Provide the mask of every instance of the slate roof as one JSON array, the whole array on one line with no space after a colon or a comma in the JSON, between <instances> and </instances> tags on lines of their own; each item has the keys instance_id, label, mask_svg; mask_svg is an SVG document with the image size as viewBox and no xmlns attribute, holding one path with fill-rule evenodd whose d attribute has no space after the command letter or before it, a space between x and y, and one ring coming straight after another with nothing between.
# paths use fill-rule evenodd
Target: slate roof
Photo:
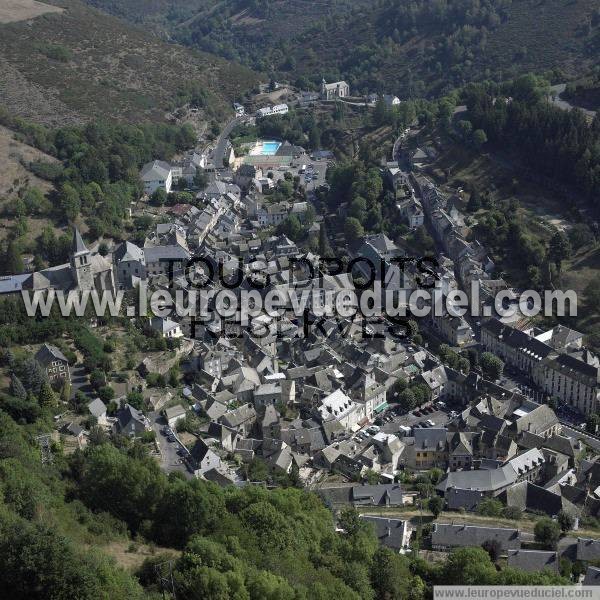
<instances>
[{"instance_id":1,"label":"slate roof","mask_svg":"<svg viewBox=\"0 0 600 600\"><path fill-rule=\"evenodd\" d=\"M74 228L71 249L71 254L76 255L89 252L77 227Z\"/></svg>"},{"instance_id":2,"label":"slate roof","mask_svg":"<svg viewBox=\"0 0 600 600\"><path fill-rule=\"evenodd\" d=\"M494 470L477 470L449 472L437 487L439 491L444 492L451 488L455 488L473 490L484 492L494 492L499 491L515 482L517 477L513 468L508 465Z\"/></svg>"},{"instance_id":3,"label":"slate roof","mask_svg":"<svg viewBox=\"0 0 600 600\"><path fill-rule=\"evenodd\" d=\"M60 349L55 346L50 344L44 343L40 348L36 354L35 359L40 363L44 365L48 364L54 360L59 360L68 363L68 361Z\"/></svg>"},{"instance_id":4,"label":"slate roof","mask_svg":"<svg viewBox=\"0 0 600 600\"><path fill-rule=\"evenodd\" d=\"M106 406L100 398L97 398L90 402L88 406L88 410L93 416L97 418L106 413Z\"/></svg>"},{"instance_id":5,"label":"slate roof","mask_svg":"<svg viewBox=\"0 0 600 600\"><path fill-rule=\"evenodd\" d=\"M133 261L144 262L144 252L141 248L129 241L125 241L117 248L114 254L115 259L119 262L124 261Z\"/></svg>"},{"instance_id":6,"label":"slate roof","mask_svg":"<svg viewBox=\"0 0 600 600\"><path fill-rule=\"evenodd\" d=\"M166 246L160 246L146 247L143 249L146 261L148 263L156 262L162 259L187 260L190 258L189 252L179 245L170 245Z\"/></svg>"},{"instance_id":7,"label":"slate roof","mask_svg":"<svg viewBox=\"0 0 600 600\"><path fill-rule=\"evenodd\" d=\"M420 428L414 430L414 446L416 450L442 451L446 448L447 434L447 428Z\"/></svg>"},{"instance_id":8,"label":"slate roof","mask_svg":"<svg viewBox=\"0 0 600 600\"><path fill-rule=\"evenodd\" d=\"M577 538L577 552L576 556L577 560L590 561L600 559L600 540L584 538Z\"/></svg>"},{"instance_id":9,"label":"slate roof","mask_svg":"<svg viewBox=\"0 0 600 600\"><path fill-rule=\"evenodd\" d=\"M547 569L557 573L559 569L559 560L557 552L532 550L509 550L507 563L509 567L517 568L529 572L538 572Z\"/></svg>"},{"instance_id":10,"label":"slate roof","mask_svg":"<svg viewBox=\"0 0 600 600\"><path fill-rule=\"evenodd\" d=\"M171 165L164 161L156 160L147 163L141 168L140 175L141 179L145 181L152 181L162 179L166 179L171 169Z\"/></svg>"},{"instance_id":11,"label":"slate roof","mask_svg":"<svg viewBox=\"0 0 600 600\"><path fill-rule=\"evenodd\" d=\"M541 404L525 415L520 417L507 428L510 432L517 435L524 431L529 431L536 434L543 433L559 423L558 419L554 411L547 404Z\"/></svg>"},{"instance_id":12,"label":"slate roof","mask_svg":"<svg viewBox=\"0 0 600 600\"><path fill-rule=\"evenodd\" d=\"M434 523L431 533L431 542L433 546L456 547L471 547L480 546L485 542L489 540L496 540L500 545L503 551L510 549L519 549L521 545L520 533L518 529L473 526L461 524Z\"/></svg>"},{"instance_id":13,"label":"slate roof","mask_svg":"<svg viewBox=\"0 0 600 600\"><path fill-rule=\"evenodd\" d=\"M352 487L351 497L354 504L365 505L379 505L383 504L398 505L402 505L402 490L400 485L396 484L381 484L379 485L362 485Z\"/></svg>"},{"instance_id":14,"label":"slate roof","mask_svg":"<svg viewBox=\"0 0 600 600\"><path fill-rule=\"evenodd\" d=\"M376 536L380 543L385 546L395 550L399 550L403 548L403 540L406 535L408 522L403 520L370 515L361 515L360 519L372 525Z\"/></svg>"},{"instance_id":15,"label":"slate roof","mask_svg":"<svg viewBox=\"0 0 600 600\"><path fill-rule=\"evenodd\" d=\"M448 507L451 510L455 510L464 509L468 511L473 511L484 498L486 497L484 493L476 490L463 489L459 488L452 488L447 490L445 495Z\"/></svg>"},{"instance_id":16,"label":"slate roof","mask_svg":"<svg viewBox=\"0 0 600 600\"><path fill-rule=\"evenodd\" d=\"M600 586L600 568L595 567L591 566L588 566L585 576L583 580L582 585L591 585Z\"/></svg>"},{"instance_id":17,"label":"slate roof","mask_svg":"<svg viewBox=\"0 0 600 600\"><path fill-rule=\"evenodd\" d=\"M507 505L512 506L516 506L522 510L539 511L543 512L551 516L557 515L559 511L563 509L563 504L561 495L552 492L529 482L523 481L512 486L506 490Z\"/></svg>"}]
</instances>

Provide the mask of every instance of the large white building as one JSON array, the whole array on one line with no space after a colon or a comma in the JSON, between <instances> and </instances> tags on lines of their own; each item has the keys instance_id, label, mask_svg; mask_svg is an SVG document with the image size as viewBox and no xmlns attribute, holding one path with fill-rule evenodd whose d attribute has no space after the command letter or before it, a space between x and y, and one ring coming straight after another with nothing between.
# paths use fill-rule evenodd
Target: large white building
<instances>
[{"instance_id":1,"label":"large white building","mask_svg":"<svg viewBox=\"0 0 600 600\"><path fill-rule=\"evenodd\" d=\"M280 104L270 107L265 107L258 110L256 114L257 118L263 118L269 116L280 115L284 115L288 113L289 109L287 104Z\"/></svg>"},{"instance_id":2,"label":"large white building","mask_svg":"<svg viewBox=\"0 0 600 600\"><path fill-rule=\"evenodd\" d=\"M173 174L171 165L165 161L155 160L144 165L141 170L140 174L144 187L144 192L150 195L160 188L164 189L166 193L170 193L173 181Z\"/></svg>"},{"instance_id":3,"label":"large white building","mask_svg":"<svg viewBox=\"0 0 600 600\"><path fill-rule=\"evenodd\" d=\"M539 390L550 397L574 407L586 415L596 413L600 400L600 365L597 357L587 350L581 349L580 344L581 335L566 328L555 328L559 335L547 334L533 337L527 333L505 325L496 319L488 319L481 328L481 342L483 347L498 356L509 365L530 376L533 382ZM557 342L562 336L567 340L563 345ZM542 339L552 343L545 343ZM574 341L569 340L570 335Z\"/></svg>"}]
</instances>

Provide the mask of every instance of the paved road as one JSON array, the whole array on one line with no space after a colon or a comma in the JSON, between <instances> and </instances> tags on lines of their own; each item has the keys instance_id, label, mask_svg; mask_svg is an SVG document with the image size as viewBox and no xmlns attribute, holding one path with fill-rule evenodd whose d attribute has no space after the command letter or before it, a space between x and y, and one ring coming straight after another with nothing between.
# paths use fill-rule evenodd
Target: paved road
<instances>
[{"instance_id":1,"label":"paved road","mask_svg":"<svg viewBox=\"0 0 600 600\"><path fill-rule=\"evenodd\" d=\"M177 442L169 442L166 436L161 433L161 429L166 423L164 417L158 413L153 412L148 415L154 429L161 453L160 465L162 470L167 473L177 471L183 473L186 478L190 479L194 476L188 470L177 453L177 451L180 447Z\"/></svg>"},{"instance_id":2,"label":"paved road","mask_svg":"<svg viewBox=\"0 0 600 600\"><path fill-rule=\"evenodd\" d=\"M576 107L566 100L560 97L566 88L566 83L558 84L557 85L551 86L550 101L558 107L564 110L571 110L577 108L583 112L583 113L592 118L595 116L596 112L580 107Z\"/></svg>"},{"instance_id":3,"label":"paved road","mask_svg":"<svg viewBox=\"0 0 600 600\"><path fill-rule=\"evenodd\" d=\"M229 136L232 130L238 125L248 120L251 117L245 116L241 117L237 117L230 120L225 126L219 136L213 154L213 161L216 169L221 169L225 167L223 161Z\"/></svg>"}]
</instances>

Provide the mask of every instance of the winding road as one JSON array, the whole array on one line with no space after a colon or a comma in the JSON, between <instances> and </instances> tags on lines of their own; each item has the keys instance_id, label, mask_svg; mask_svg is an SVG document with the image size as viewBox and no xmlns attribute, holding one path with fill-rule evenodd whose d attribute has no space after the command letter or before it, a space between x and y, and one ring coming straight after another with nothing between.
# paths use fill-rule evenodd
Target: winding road
<instances>
[{"instance_id":1,"label":"winding road","mask_svg":"<svg viewBox=\"0 0 600 600\"><path fill-rule=\"evenodd\" d=\"M550 93L549 97L551 102L556 106L564 110L568 110L569 111L575 108L577 108L590 118L594 118L597 112L576 106L561 98L561 94L565 91L566 87L566 83L562 83L550 87Z\"/></svg>"}]
</instances>

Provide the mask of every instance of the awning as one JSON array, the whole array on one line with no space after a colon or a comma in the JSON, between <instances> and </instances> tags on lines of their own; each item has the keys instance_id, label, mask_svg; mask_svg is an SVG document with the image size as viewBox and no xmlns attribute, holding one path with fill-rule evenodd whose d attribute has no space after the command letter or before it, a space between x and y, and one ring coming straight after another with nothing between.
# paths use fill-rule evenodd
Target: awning
<instances>
[{"instance_id":1,"label":"awning","mask_svg":"<svg viewBox=\"0 0 600 600\"><path fill-rule=\"evenodd\" d=\"M379 405L376 408L375 406L374 412L378 414L379 413L385 410L389 406L387 402L388 401L385 401Z\"/></svg>"}]
</instances>

